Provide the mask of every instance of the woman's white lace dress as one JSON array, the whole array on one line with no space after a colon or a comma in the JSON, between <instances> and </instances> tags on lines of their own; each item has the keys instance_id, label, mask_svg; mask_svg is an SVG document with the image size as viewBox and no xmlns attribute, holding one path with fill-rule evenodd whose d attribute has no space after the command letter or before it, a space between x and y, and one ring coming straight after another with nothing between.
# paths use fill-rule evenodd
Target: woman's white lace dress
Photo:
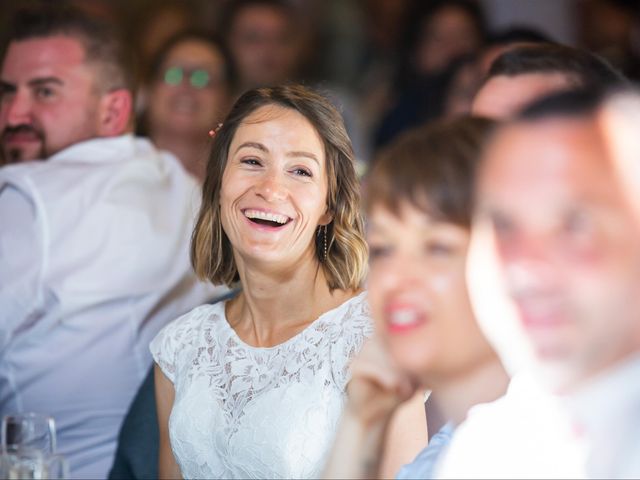
<instances>
[{"instance_id":1,"label":"woman's white lace dress","mask_svg":"<svg viewBox=\"0 0 640 480\"><path fill-rule=\"evenodd\" d=\"M244 343L226 321L224 303L198 307L165 327L150 344L153 357L164 373L175 385L175 401L169 420L169 431L172 450L185 478L317 478L321 473L343 408L349 363L373 330L365 292L321 316L296 336L272 348L255 348Z\"/></svg>"}]
</instances>

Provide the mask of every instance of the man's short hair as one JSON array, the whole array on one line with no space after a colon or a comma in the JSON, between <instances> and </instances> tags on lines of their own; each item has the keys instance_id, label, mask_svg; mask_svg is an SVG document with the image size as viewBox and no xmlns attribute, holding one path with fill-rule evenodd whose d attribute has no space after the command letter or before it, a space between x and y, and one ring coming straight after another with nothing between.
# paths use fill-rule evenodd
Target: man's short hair
<instances>
[{"instance_id":1,"label":"man's short hair","mask_svg":"<svg viewBox=\"0 0 640 480\"><path fill-rule=\"evenodd\" d=\"M486 80L498 76L506 76L510 77L527 74L565 74L576 88L586 88L605 89L620 85L626 85L628 82L624 76L601 57L587 51L557 44L539 44L537 45L525 45L511 48L502 54L492 63Z\"/></svg>"},{"instance_id":2,"label":"man's short hair","mask_svg":"<svg viewBox=\"0 0 640 480\"><path fill-rule=\"evenodd\" d=\"M593 116L610 93L604 89L597 89L579 88L579 89L556 92L542 98L529 105L517 116L515 120L524 122L542 120L553 118L582 118Z\"/></svg>"},{"instance_id":3,"label":"man's short hair","mask_svg":"<svg viewBox=\"0 0 640 480\"><path fill-rule=\"evenodd\" d=\"M100 71L96 78L98 87L105 91L111 91L124 88L133 92L135 84L131 58L122 43L120 35L114 27L75 8L55 4L49 5L42 5L18 10L10 23L10 28L5 37L3 58L8 47L11 42L61 35L68 36L78 40L85 49L85 61L98 67Z\"/></svg>"}]
</instances>

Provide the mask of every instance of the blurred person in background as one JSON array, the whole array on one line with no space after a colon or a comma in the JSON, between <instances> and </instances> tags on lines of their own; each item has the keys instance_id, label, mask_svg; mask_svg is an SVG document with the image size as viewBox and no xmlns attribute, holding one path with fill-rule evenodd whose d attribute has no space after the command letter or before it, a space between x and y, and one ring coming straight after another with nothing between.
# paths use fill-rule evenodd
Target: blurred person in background
<instances>
[{"instance_id":1,"label":"blurred person in background","mask_svg":"<svg viewBox=\"0 0 640 480\"><path fill-rule=\"evenodd\" d=\"M285 0L236 0L228 3L227 9L222 16L221 30L228 45L238 73L238 94L252 88L282 84L296 80L299 73L301 56L302 38L295 8Z\"/></svg>"},{"instance_id":2,"label":"blurred person in background","mask_svg":"<svg viewBox=\"0 0 640 480\"><path fill-rule=\"evenodd\" d=\"M151 63L150 76L145 97L147 105L143 118L141 129L154 143L159 148L171 152L181 161L186 170L201 182L204 180L209 141L209 132L215 130L230 108L233 89L234 72L230 57L225 47L220 40L205 33L193 31L185 31L172 38L160 49Z\"/></svg>"},{"instance_id":3,"label":"blurred person in background","mask_svg":"<svg viewBox=\"0 0 640 480\"><path fill-rule=\"evenodd\" d=\"M528 104L553 92L583 88L600 91L620 85L626 85L627 81L624 76L603 59L587 51L557 44L539 44L518 46L508 49L494 60L484 81L473 101L472 110L473 114L499 119L512 117Z\"/></svg>"},{"instance_id":4,"label":"blurred person in background","mask_svg":"<svg viewBox=\"0 0 640 480\"><path fill-rule=\"evenodd\" d=\"M600 55L634 81L640 80L640 2L636 0L602 0L595 2L576 2L574 7L577 11L577 28L580 44L589 50Z\"/></svg>"},{"instance_id":5,"label":"blurred person in background","mask_svg":"<svg viewBox=\"0 0 640 480\"><path fill-rule=\"evenodd\" d=\"M112 28L79 12L56 5L18 12L12 22L0 73L0 128L3 153L13 164L0 169L0 415L34 411L52 415L56 423L58 451L69 459L73 478L105 478L114 453L119 425L151 362L147 346L158 330L173 318L221 292L197 280L188 262L188 248L199 188L174 157L156 150L149 141L132 137L132 76L125 52Z\"/></svg>"},{"instance_id":6,"label":"blurred person in background","mask_svg":"<svg viewBox=\"0 0 640 480\"><path fill-rule=\"evenodd\" d=\"M470 264L487 257L500 273L498 284L470 275L472 298L499 298L506 294L513 308L513 315L498 315L491 309L478 310L478 320L505 364L512 363L514 351L525 351L530 354L512 379L507 394L496 402L475 408L454 436L439 473L442 478L637 478L640 473L640 437L636 426L640 417L640 283L640 226L618 181L615 160L598 116L603 95L585 90L559 93L529 107L517 119L501 127L483 156L477 183L477 201ZM508 332L516 332L503 342L497 340Z\"/></svg>"},{"instance_id":7,"label":"blurred person in background","mask_svg":"<svg viewBox=\"0 0 640 480\"><path fill-rule=\"evenodd\" d=\"M195 28L198 16L197 5L193 0L153 0L136 2L132 6L127 28L140 65L137 74L143 78L147 77L151 62L157 55L162 46L166 44L171 38L182 32Z\"/></svg>"},{"instance_id":8,"label":"blurred person in background","mask_svg":"<svg viewBox=\"0 0 640 480\"><path fill-rule=\"evenodd\" d=\"M221 17L223 22L221 28L230 50L237 74L237 94L241 93L248 89L264 86L282 85L295 81L301 76L305 61L309 55L315 52L308 52L308 43L314 32L302 30L307 20L299 6L287 0L237 0L228 4L228 8ZM355 111L355 100L346 90L322 81L317 87L338 107L344 119L349 136L352 140L357 159L358 173L365 171L365 163L369 156L369 146L362 131L363 125L360 118Z\"/></svg>"},{"instance_id":9,"label":"blurred person in background","mask_svg":"<svg viewBox=\"0 0 640 480\"><path fill-rule=\"evenodd\" d=\"M432 389L431 394L447 422L412 463L402 468L395 478L431 478L440 452L445 448L457 424L462 422L473 405L494 400L505 392L508 379L506 372L476 323L467 292L465 277L466 258L470 235L472 184L482 145L493 128L490 120L466 118L436 123L407 132L382 151L367 180L368 243L370 248L369 299L376 328L375 336L352 363L352 376L348 389L348 401L325 474L328 478L381 478L377 466L388 422L396 408L416 390Z\"/></svg>"},{"instance_id":10,"label":"blurred person in background","mask_svg":"<svg viewBox=\"0 0 640 480\"><path fill-rule=\"evenodd\" d=\"M477 53L465 56L453 63L450 68L449 79L446 87L443 116L448 117L470 113L474 98L489 70L490 66L499 55L508 49L525 44L550 43L550 39L536 30L525 27L513 27L495 34L491 35L483 49Z\"/></svg>"},{"instance_id":11,"label":"blurred person in background","mask_svg":"<svg viewBox=\"0 0 640 480\"><path fill-rule=\"evenodd\" d=\"M377 148L389 142L395 135L404 130L440 116L443 110L446 85L449 79L448 70L452 63L459 58L479 51L485 40L485 23L484 14L479 4L471 0L444 0L432 2L415 2L407 13L404 44L399 53L399 63L395 81L393 104L382 119L375 135L374 143Z\"/></svg>"}]
</instances>

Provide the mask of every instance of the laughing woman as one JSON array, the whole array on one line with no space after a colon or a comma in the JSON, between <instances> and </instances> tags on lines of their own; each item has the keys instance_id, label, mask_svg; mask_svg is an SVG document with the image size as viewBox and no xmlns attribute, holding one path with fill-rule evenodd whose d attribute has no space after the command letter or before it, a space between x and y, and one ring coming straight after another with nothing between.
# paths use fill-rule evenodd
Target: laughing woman
<instances>
[{"instance_id":1,"label":"laughing woman","mask_svg":"<svg viewBox=\"0 0 640 480\"><path fill-rule=\"evenodd\" d=\"M192 261L197 274L215 284L240 285L241 293L228 302L200 307L165 327L150 346L156 362L156 393L161 438L160 477L210 478L318 478L344 404L348 364L373 330L362 282L368 257L359 210L359 187L353 165L352 148L339 114L324 98L304 88L292 86L251 90L240 98L215 136L204 185L202 205L192 241Z\"/></svg>"}]
</instances>

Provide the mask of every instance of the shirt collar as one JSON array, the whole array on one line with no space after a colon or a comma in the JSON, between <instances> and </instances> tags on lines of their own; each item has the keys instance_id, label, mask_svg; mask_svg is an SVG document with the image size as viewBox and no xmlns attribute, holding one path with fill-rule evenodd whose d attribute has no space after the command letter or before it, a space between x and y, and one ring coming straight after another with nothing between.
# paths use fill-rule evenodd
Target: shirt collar
<instances>
[{"instance_id":1,"label":"shirt collar","mask_svg":"<svg viewBox=\"0 0 640 480\"><path fill-rule=\"evenodd\" d=\"M95 138L79 142L68 147L58 152L47 159L48 162L81 162L94 163L104 161L124 160L130 158L136 147L136 142L132 133L120 135L121 136Z\"/></svg>"}]
</instances>

